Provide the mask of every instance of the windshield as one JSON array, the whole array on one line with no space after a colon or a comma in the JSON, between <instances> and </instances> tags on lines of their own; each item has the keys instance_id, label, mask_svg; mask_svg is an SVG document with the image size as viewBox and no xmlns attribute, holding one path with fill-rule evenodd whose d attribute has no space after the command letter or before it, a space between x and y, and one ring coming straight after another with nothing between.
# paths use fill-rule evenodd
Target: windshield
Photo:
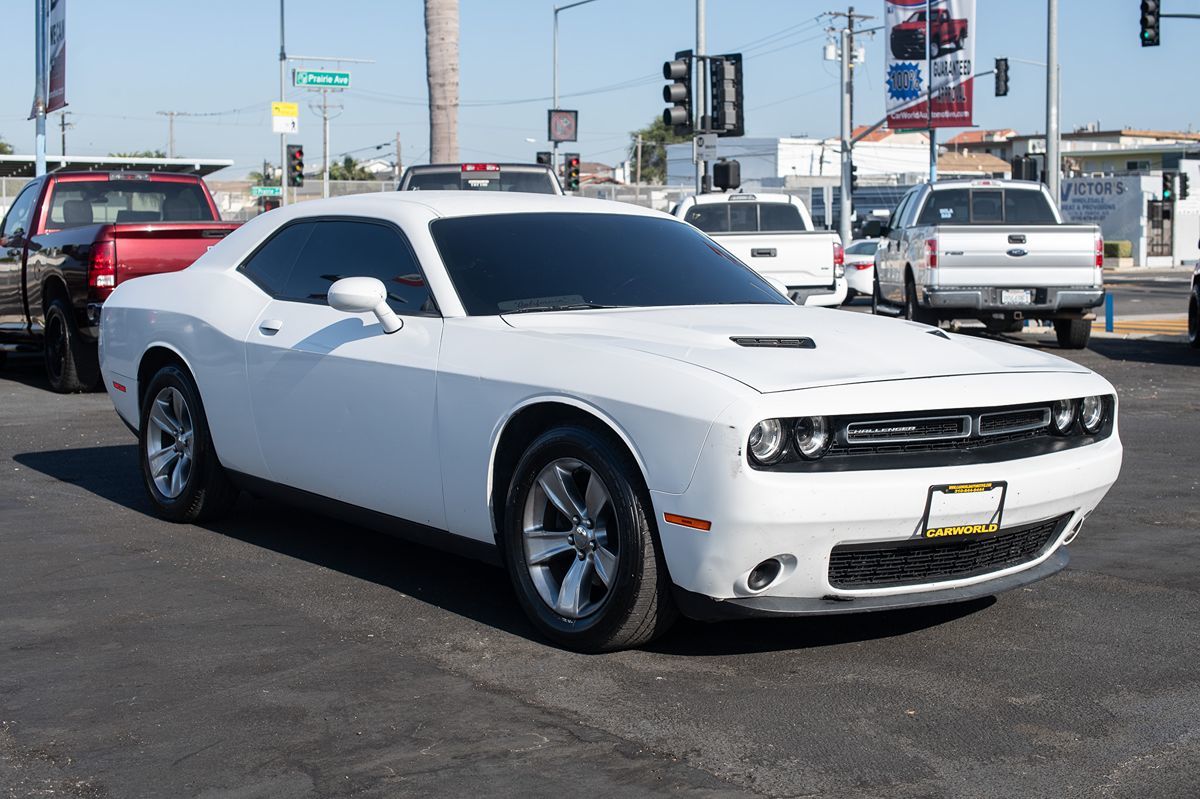
<instances>
[{"instance_id":1,"label":"windshield","mask_svg":"<svg viewBox=\"0 0 1200 799\"><path fill-rule=\"evenodd\" d=\"M620 214L566 213L528 213L444 218L431 223L432 236L467 313L473 315L596 307L632 307L731 304L788 304L787 300L760 276L692 227L671 220Z\"/></svg>"},{"instance_id":2,"label":"windshield","mask_svg":"<svg viewBox=\"0 0 1200 799\"><path fill-rule=\"evenodd\" d=\"M457 168L451 170L413 171L404 186L405 190L456 190L517 192L547 194L557 194L552 179L548 172L537 170L532 171L510 170L464 172Z\"/></svg>"},{"instance_id":3,"label":"windshield","mask_svg":"<svg viewBox=\"0 0 1200 799\"><path fill-rule=\"evenodd\" d=\"M101 223L173 222L216 221L202 189L196 182L133 180L87 180L83 181L61 181L56 184L52 195L49 215L46 224L47 229L59 230Z\"/></svg>"}]
</instances>

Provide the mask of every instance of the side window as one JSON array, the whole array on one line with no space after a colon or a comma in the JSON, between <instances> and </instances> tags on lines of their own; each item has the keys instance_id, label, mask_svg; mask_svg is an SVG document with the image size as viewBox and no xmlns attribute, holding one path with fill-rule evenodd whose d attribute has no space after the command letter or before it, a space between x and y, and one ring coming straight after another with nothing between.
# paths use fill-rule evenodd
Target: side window
<instances>
[{"instance_id":1,"label":"side window","mask_svg":"<svg viewBox=\"0 0 1200 799\"><path fill-rule=\"evenodd\" d=\"M39 192L40 184L30 183L23 189L14 202L4 220L3 227L0 231L0 237L7 239L19 231L28 236L30 223L35 203Z\"/></svg>"},{"instance_id":2,"label":"side window","mask_svg":"<svg viewBox=\"0 0 1200 799\"><path fill-rule=\"evenodd\" d=\"M911 190L903 196L899 204L893 212L888 222L888 227L894 231L899 229L903 223L904 216L915 192Z\"/></svg>"},{"instance_id":3,"label":"side window","mask_svg":"<svg viewBox=\"0 0 1200 799\"><path fill-rule=\"evenodd\" d=\"M330 285L343 277L375 277L383 282L387 290L389 304L395 312L409 315L438 313L427 284L413 253L397 231L386 225L347 220L317 220L311 223L312 230L278 298L311 302L324 302Z\"/></svg>"},{"instance_id":4,"label":"side window","mask_svg":"<svg viewBox=\"0 0 1200 799\"><path fill-rule=\"evenodd\" d=\"M279 231L258 250L238 269L249 277L267 293L278 296L283 292L298 256L309 237L313 227L312 223L299 223L285 227Z\"/></svg>"}]
</instances>

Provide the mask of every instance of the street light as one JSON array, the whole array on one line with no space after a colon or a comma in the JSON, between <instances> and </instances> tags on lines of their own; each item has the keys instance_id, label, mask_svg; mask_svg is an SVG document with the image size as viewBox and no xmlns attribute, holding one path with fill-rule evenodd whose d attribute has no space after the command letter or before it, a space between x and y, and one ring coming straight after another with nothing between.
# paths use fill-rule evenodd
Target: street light
<instances>
[{"instance_id":1,"label":"street light","mask_svg":"<svg viewBox=\"0 0 1200 799\"><path fill-rule=\"evenodd\" d=\"M555 6L553 10L553 108L557 110L559 103L558 80L558 34L559 28L558 15L562 11L590 3L597 0L576 0L578 1L561 6ZM553 154L551 168L557 171L558 162L557 158L558 142L554 141L552 145Z\"/></svg>"}]
</instances>

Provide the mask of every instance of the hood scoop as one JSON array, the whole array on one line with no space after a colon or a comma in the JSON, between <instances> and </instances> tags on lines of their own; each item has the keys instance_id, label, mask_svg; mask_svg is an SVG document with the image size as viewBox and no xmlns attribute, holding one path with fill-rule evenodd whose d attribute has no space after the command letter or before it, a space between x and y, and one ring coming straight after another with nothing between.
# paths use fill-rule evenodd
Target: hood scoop
<instances>
[{"instance_id":1,"label":"hood scoop","mask_svg":"<svg viewBox=\"0 0 1200 799\"><path fill-rule=\"evenodd\" d=\"M815 349L816 345L813 339L806 337L742 337L734 336L729 339L741 347L762 348L783 348L806 349Z\"/></svg>"}]
</instances>

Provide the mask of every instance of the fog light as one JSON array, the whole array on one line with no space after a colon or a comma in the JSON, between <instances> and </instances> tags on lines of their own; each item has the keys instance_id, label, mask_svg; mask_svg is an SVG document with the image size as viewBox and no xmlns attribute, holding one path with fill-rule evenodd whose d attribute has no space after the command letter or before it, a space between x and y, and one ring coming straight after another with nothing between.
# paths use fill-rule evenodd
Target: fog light
<instances>
[{"instance_id":1,"label":"fog light","mask_svg":"<svg viewBox=\"0 0 1200 799\"><path fill-rule=\"evenodd\" d=\"M769 464L781 457L786 445L786 437L783 430L783 425L779 419L767 419L756 424L749 435L748 446L751 455L759 464Z\"/></svg>"},{"instance_id":2,"label":"fog light","mask_svg":"<svg viewBox=\"0 0 1200 799\"><path fill-rule=\"evenodd\" d=\"M763 590L777 578L782 568L781 562L774 558L761 562L750 574L747 580L747 585L750 590L755 591Z\"/></svg>"},{"instance_id":3,"label":"fog light","mask_svg":"<svg viewBox=\"0 0 1200 799\"><path fill-rule=\"evenodd\" d=\"M1080 410L1080 421L1085 433L1094 434L1098 432L1103 424L1105 415L1104 402L1100 396L1090 396L1082 398Z\"/></svg>"},{"instance_id":4,"label":"fog light","mask_svg":"<svg viewBox=\"0 0 1200 799\"><path fill-rule=\"evenodd\" d=\"M1075 402L1072 400L1059 400L1053 403L1051 410L1052 414L1051 424L1055 432L1061 435L1068 434L1075 420Z\"/></svg>"}]
</instances>

